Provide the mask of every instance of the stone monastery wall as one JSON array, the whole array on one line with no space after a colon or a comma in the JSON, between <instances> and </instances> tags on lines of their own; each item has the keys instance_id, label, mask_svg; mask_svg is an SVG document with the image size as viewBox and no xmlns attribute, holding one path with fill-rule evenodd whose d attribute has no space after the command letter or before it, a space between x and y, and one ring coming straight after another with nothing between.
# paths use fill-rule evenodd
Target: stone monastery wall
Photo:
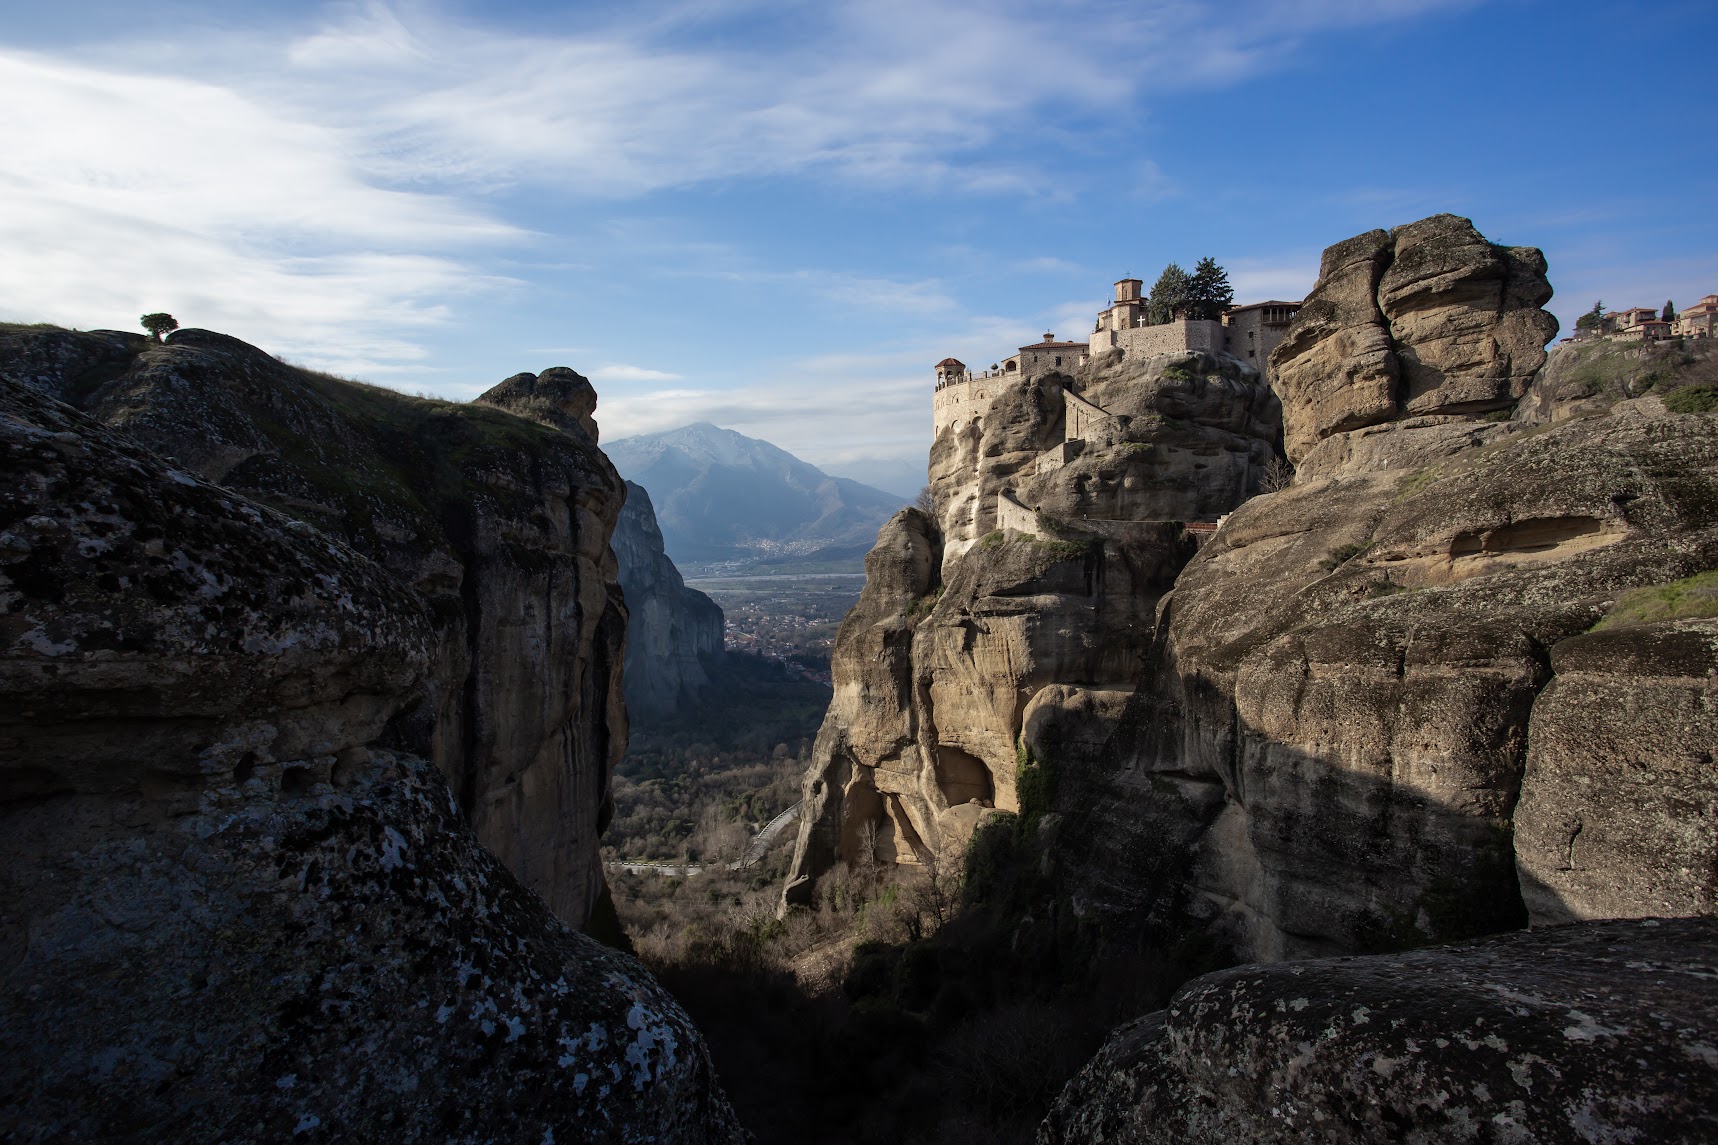
<instances>
[{"instance_id":1,"label":"stone monastery wall","mask_svg":"<svg viewBox=\"0 0 1718 1145\"><path fill-rule=\"evenodd\" d=\"M981 416L1004 387L1012 383L1019 375L983 379L975 379L945 384L933 394L933 436L939 436L946 427L964 428L973 418Z\"/></svg>"},{"instance_id":2,"label":"stone monastery wall","mask_svg":"<svg viewBox=\"0 0 1718 1145\"><path fill-rule=\"evenodd\" d=\"M1221 322L1205 320L1179 320L1167 324L1129 328L1118 331L1100 330L1091 335L1089 352L1093 357L1119 345L1131 359L1190 350L1218 352L1224 349L1224 331Z\"/></svg>"}]
</instances>

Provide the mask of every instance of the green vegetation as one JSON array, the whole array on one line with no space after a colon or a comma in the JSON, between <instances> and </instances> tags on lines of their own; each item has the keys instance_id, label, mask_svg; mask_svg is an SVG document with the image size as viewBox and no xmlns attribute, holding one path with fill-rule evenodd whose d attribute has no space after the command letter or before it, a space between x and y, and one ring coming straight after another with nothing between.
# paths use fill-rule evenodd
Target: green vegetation
<instances>
[{"instance_id":1,"label":"green vegetation","mask_svg":"<svg viewBox=\"0 0 1718 1145\"><path fill-rule=\"evenodd\" d=\"M1056 773L1050 762L1039 760L1023 737L1017 748L1017 771L1016 784L1020 807L1018 827L1023 836L1035 834L1042 818L1053 807L1056 788Z\"/></svg>"},{"instance_id":2,"label":"green vegetation","mask_svg":"<svg viewBox=\"0 0 1718 1145\"><path fill-rule=\"evenodd\" d=\"M916 620L923 616L927 616L934 610L943 592L944 586L939 584L930 592L910 602L904 612L905 619Z\"/></svg>"},{"instance_id":3,"label":"green vegetation","mask_svg":"<svg viewBox=\"0 0 1718 1145\"><path fill-rule=\"evenodd\" d=\"M993 551L1001 548L1007 541L1007 533L1003 530L999 529L986 534L978 543L977 547L983 551Z\"/></svg>"},{"instance_id":4,"label":"green vegetation","mask_svg":"<svg viewBox=\"0 0 1718 1145\"><path fill-rule=\"evenodd\" d=\"M1320 562L1320 567L1327 571L1331 571L1344 564L1367 551L1375 543L1371 538L1363 542L1353 542L1344 544L1333 550L1328 558Z\"/></svg>"},{"instance_id":5,"label":"green vegetation","mask_svg":"<svg viewBox=\"0 0 1718 1145\"><path fill-rule=\"evenodd\" d=\"M1188 287L1188 318L1219 321L1224 311L1233 305L1234 294L1226 275L1226 271L1209 256L1198 261Z\"/></svg>"},{"instance_id":6,"label":"green vegetation","mask_svg":"<svg viewBox=\"0 0 1718 1145\"><path fill-rule=\"evenodd\" d=\"M1576 319L1576 330L1583 330L1600 326L1604 317L1604 306L1602 301L1596 301L1591 311L1583 314Z\"/></svg>"},{"instance_id":7,"label":"green vegetation","mask_svg":"<svg viewBox=\"0 0 1718 1145\"><path fill-rule=\"evenodd\" d=\"M1164 270L1152 288L1147 299L1147 320L1153 324L1166 324L1184 313L1187 305L1191 278L1180 266L1172 262Z\"/></svg>"},{"instance_id":8,"label":"green vegetation","mask_svg":"<svg viewBox=\"0 0 1718 1145\"><path fill-rule=\"evenodd\" d=\"M1179 318L1219 320L1224 310L1233 304L1233 292L1224 269L1209 256L1198 261L1192 275L1173 262L1166 267L1152 288L1147 301L1147 320L1153 324L1163 324Z\"/></svg>"},{"instance_id":9,"label":"green vegetation","mask_svg":"<svg viewBox=\"0 0 1718 1145\"><path fill-rule=\"evenodd\" d=\"M1067 541L1050 539L1034 538L1031 543L1037 550L1047 553L1057 560L1083 559L1091 550L1091 543L1083 541Z\"/></svg>"},{"instance_id":10,"label":"green vegetation","mask_svg":"<svg viewBox=\"0 0 1718 1145\"><path fill-rule=\"evenodd\" d=\"M162 312L153 312L142 315L139 320L141 325L157 342L162 341L165 335L179 328L179 323L172 315Z\"/></svg>"},{"instance_id":11,"label":"green vegetation","mask_svg":"<svg viewBox=\"0 0 1718 1145\"><path fill-rule=\"evenodd\" d=\"M1718 412L1718 385L1690 385L1672 392L1664 399L1666 407L1673 412L1690 414Z\"/></svg>"},{"instance_id":12,"label":"green vegetation","mask_svg":"<svg viewBox=\"0 0 1718 1145\"><path fill-rule=\"evenodd\" d=\"M1664 584L1634 589L1622 593L1612 608L1594 627L1594 631L1672 620L1705 618L1718 616L1718 570L1713 570Z\"/></svg>"},{"instance_id":13,"label":"green vegetation","mask_svg":"<svg viewBox=\"0 0 1718 1145\"><path fill-rule=\"evenodd\" d=\"M1680 340L1656 343L1624 342L1600 340L1559 349L1548 364L1545 376L1551 397L1560 401L1587 399L1617 401L1652 393L1662 397L1672 411L1686 413L1712 412L1718 404L1718 346Z\"/></svg>"}]
</instances>

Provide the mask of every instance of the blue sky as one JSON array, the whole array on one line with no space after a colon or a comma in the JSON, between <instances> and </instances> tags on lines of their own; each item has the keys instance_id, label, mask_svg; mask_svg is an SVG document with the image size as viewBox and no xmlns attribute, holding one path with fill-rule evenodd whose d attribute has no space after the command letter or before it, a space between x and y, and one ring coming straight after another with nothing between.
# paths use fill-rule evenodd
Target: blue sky
<instances>
[{"instance_id":1,"label":"blue sky","mask_svg":"<svg viewBox=\"0 0 1718 1145\"><path fill-rule=\"evenodd\" d=\"M1212 255L1227 266L1242 301L1302 295L1326 244L1444 210L1469 215L1492 240L1543 247L1565 327L1598 297L1611 306L1684 304L1718 289L1718 133L1709 116L1718 2L1675 0L1628 8L1597 2L1442 0L904 2L529 3L67 3L14 5L0 41L0 318L130 328L145 309L240 336L290 360L414 391L465 399L512 373L566 364L594 378L605 438L708 420L772 441L834 472L910 487L929 446L931 364L948 354L985 366L1046 331L1082 337L1113 280Z\"/></svg>"}]
</instances>

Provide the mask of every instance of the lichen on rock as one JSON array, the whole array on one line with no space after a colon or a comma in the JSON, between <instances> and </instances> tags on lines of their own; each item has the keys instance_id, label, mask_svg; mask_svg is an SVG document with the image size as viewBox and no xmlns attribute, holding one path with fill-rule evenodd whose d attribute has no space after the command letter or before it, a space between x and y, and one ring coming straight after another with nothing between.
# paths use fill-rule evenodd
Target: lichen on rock
<instances>
[{"instance_id":1,"label":"lichen on rock","mask_svg":"<svg viewBox=\"0 0 1718 1145\"><path fill-rule=\"evenodd\" d=\"M1710 918L1589 923L1395 955L1249 966L1196 979L1163 1010L1121 1028L1062 1094L1038 1134L1039 1145L1210 1145L1317 1141L1346 1145L1407 1141L1537 1142L1552 1145L1610 1141L1701 1142L1718 1134L1718 983L1710 965L1718 924Z\"/></svg>"},{"instance_id":2,"label":"lichen on rock","mask_svg":"<svg viewBox=\"0 0 1718 1145\"><path fill-rule=\"evenodd\" d=\"M21 1142L294 1140L703 1142L745 1140L721 1094L696 1029L635 961L584 937L489 849L436 763L400 750L402 716L441 681L448 629L435 597L387 568L386 533L362 534L374 557L339 535L201 478L185 461L158 456L133 437L52 399L41 380L0 379L0 958L0 1136ZM600 740L611 714L600 689L552 697L565 733L544 768L557 775L578 738ZM600 632L611 601L600 575L528 637L560 650L545 631ZM537 808L595 841L602 792L594 781L579 800ZM517 468L554 470L553 445L514 457ZM539 429L520 422L498 427L529 440ZM606 552L596 516L583 535ZM564 483L551 507L583 496ZM554 595L517 600L530 614Z\"/></svg>"}]
</instances>

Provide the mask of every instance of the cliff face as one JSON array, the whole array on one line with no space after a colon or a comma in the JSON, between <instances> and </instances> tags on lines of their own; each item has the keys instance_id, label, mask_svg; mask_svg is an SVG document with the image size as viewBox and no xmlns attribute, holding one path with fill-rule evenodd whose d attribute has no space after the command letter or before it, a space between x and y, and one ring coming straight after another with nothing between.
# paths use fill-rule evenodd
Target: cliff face
<instances>
[{"instance_id":1,"label":"cliff face","mask_svg":"<svg viewBox=\"0 0 1718 1145\"><path fill-rule=\"evenodd\" d=\"M618 565L618 578L629 613L625 665L625 693L628 711L635 716L668 717L695 699L709 681L705 662L723 651L724 620L722 611L707 595L686 587L680 573L666 554L648 492L641 486L627 481L625 502L611 542Z\"/></svg>"},{"instance_id":2,"label":"cliff face","mask_svg":"<svg viewBox=\"0 0 1718 1145\"><path fill-rule=\"evenodd\" d=\"M695 1029L639 966L568 927L481 845L437 768L392 746L393 729L448 656L446 619L395 574L338 537L211 482L32 388L6 378L0 384L0 904L0 1136L19 1141L490 1140L723 1141L740 1139ZM595 806L570 807L588 826Z\"/></svg>"},{"instance_id":3,"label":"cliff face","mask_svg":"<svg viewBox=\"0 0 1718 1145\"><path fill-rule=\"evenodd\" d=\"M1054 374L1021 380L1003 393L980 420L946 429L933 446L930 469L938 517L906 509L884 527L867 562L867 588L838 635L833 660L835 696L814 750L788 902L802 901L818 875L862 845L893 862L955 861L977 823L993 809L1021 809L1021 766L1057 736L1090 737L1121 716L1145 671L1156 628L1156 604L1194 548L1179 522L1222 513L1243 498L1267 462L1277 427L1275 401L1254 370L1231 358L1191 353L1132 362L1107 360L1080 379Z\"/></svg>"},{"instance_id":4,"label":"cliff face","mask_svg":"<svg viewBox=\"0 0 1718 1145\"><path fill-rule=\"evenodd\" d=\"M932 448L939 522L908 514L883 531L872 558L892 571L869 586L836 645L836 700L819 740L791 902L883 816L894 840L956 840L987 807L1020 808L1017 761L1037 760L1054 781L1051 853L1061 890L1114 934L1205 932L1246 962L1401 947L1545 922L1623 914L1711 914L1718 847L1705 823L1718 812L1712 688L1714 621L1681 604L1629 615L1630 590L1674 602L1700 596L1678 583L1718 566L1718 426L1710 416L1669 414L1655 398L1617 404L1607 416L1544 427L1498 419L1527 388L1555 324L1537 306L1550 295L1537 251L1492 246L1464 220L1443 216L1331 247L1319 283L1274 358L1294 485L1242 503L1196 553L1153 519L1203 517L1239 501L1266 450L1274 405L1229 363L1097 362L1089 375L1028 381Z\"/></svg>"},{"instance_id":5,"label":"cliff face","mask_svg":"<svg viewBox=\"0 0 1718 1145\"><path fill-rule=\"evenodd\" d=\"M164 345L124 334L24 331L0 340L0 375L72 404L130 435L190 474L268 504L345 542L419 593L429 606L431 637L418 703L389 723L386 743L432 760L447 778L477 836L564 918L581 925L602 887L597 835L608 814L608 773L626 744L620 682L625 621L608 540L623 501L620 480L595 444L594 392L583 378L564 368L510 378L471 405L425 401L288 367L243 342L206 331L181 329Z\"/></svg>"}]
</instances>

